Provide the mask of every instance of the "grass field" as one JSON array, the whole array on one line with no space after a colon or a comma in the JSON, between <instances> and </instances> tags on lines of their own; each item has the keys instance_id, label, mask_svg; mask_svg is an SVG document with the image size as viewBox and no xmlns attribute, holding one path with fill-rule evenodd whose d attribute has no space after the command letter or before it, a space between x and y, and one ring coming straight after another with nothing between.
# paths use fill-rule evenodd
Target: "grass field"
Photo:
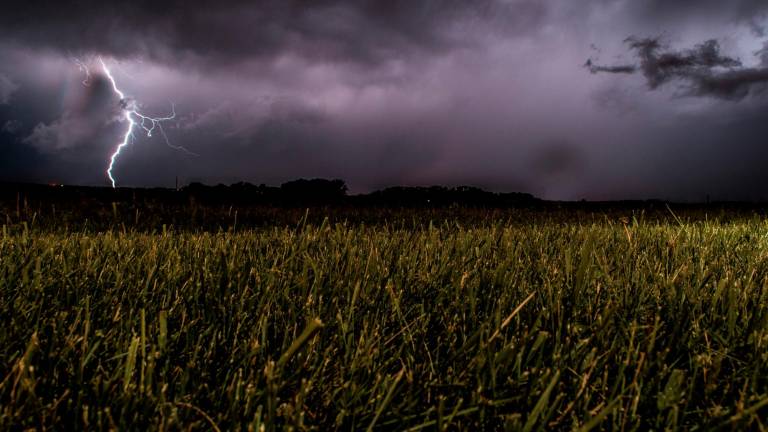
<instances>
[{"instance_id":1,"label":"grass field","mask_svg":"<svg viewBox=\"0 0 768 432\"><path fill-rule=\"evenodd\" d=\"M312 223L215 232L104 230L39 230L14 224L3 227L0 245L0 428L212 430L393 430L532 430L763 429L768 424L768 223L758 217L739 221L620 221L608 218L582 223L558 223L556 217L523 224L491 221L476 227L446 222L409 228L378 224Z\"/></svg>"}]
</instances>

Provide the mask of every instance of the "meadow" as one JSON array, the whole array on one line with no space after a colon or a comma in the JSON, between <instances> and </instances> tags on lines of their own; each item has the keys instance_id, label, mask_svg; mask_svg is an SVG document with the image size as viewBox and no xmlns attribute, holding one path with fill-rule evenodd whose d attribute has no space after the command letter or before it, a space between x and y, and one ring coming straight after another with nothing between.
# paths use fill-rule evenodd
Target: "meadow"
<instances>
[{"instance_id":1,"label":"meadow","mask_svg":"<svg viewBox=\"0 0 768 432\"><path fill-rule=\"evenodd\" d=\"M67 224L41 224L63 215L23 216L9 209L0 238L0 429L261 430L627 430L764 429L768 410L768 221L758 216L733 219L667 213L653 218L553 211L543 213L475 211L444 216L425 210L404 210L370 223L368 219L311 217L303 210L278 223L261 222L244 227L235 222L209 229L183 229L171 224L150 223L141 229L131 224L149 216L113 206L104 210L99 227L72 216Z\"/></svg>"}]
</instances>

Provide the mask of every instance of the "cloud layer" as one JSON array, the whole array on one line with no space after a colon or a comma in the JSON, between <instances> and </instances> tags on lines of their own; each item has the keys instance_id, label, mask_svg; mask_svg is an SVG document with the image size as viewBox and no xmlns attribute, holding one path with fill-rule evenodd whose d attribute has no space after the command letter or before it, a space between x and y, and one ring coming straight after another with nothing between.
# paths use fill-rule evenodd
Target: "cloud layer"
<instances>
[{"instance_id":1,"label":"cloud layer","mask_svg":"<svg viewBox=\"0 0 768 432\"><path fill-rule=\"evenodd\" d=\"M470 2L455 0L440 1L368 0L356 2L333 0L262 0L258 1L228 0L214 2L194 0L160 2L143 0L128 2L81 1L77 2L12 1L0 19L0 33L4 38L75 53L90 52L105 52L122 57L139 56L165 62L190 60L213 64L228 64L289 54L323 61L334 60L374 65L395 58L451 49L454 45L469 43L473 25L491 31L519 33L528 31L540 21L545 12L545 4L532 0L499 1L481 0Z\"/></svg>"},{"instance_id":2,"label":"cloud layer","mask_svg":"<svg viewBox=\"0 0 768 432\"><path fill-rule=\"evenodd\" d=\"M122 89L148 113L164 114L173 101L179 116L165 127L171 141L201 155L194 158L170 148L160 139L138 136L115 165L119 185L172 185L177 174L183 181L277 183L297 177L338 177L347 179L353 192L397 184L470 184L497 190L519 190L557 199L649 198L701 199L705 196L756 198L768 195L761 191L766 103L763 93L768 56L763 48L766 5L763 1L496 0L462 1L314 0L123 2L96 1L54 2L10 0L0 19L0 162L0 179L106 184L105 162L127 126L120 119L120 103L97 65L99 56L107 62ZM93 79L87 86L74 58L88 65Z\"/></svg>"}]
</instances>

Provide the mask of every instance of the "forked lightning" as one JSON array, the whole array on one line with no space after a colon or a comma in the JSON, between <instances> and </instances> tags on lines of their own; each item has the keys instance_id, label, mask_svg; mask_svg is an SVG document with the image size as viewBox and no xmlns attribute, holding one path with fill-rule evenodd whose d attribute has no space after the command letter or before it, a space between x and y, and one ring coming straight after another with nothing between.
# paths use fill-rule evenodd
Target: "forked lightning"
<instances>
[{"instance_id":1,"label":"forked lightning","mask_svg":"<svg viewBox=\"0 0 768 432\"><path fill-rule=\"evenodd\" d=\"M100 56L98 60L104 73L109 80L115 94L119 97L123 118L129 123L122 140L117 146L111 155L108 167L106 173L114 189L116 186L116 180L113 171L117 159L123 149L130 144L135 137L134 132L135 127L139 127L146 133L147 137L152 137L155 130L159 131L167 145L172 148L178 150L183 151L191 155L197 155L181 146L172 145L169 140L163 128L162 122L172 120L176 117L175 106L171 103L171 114L165 117L151 117L141 113L135 100L125 95L118 87L116 81L109 68ZM86 73L86 78L82 83L89 86L91 78L90 72L87 66L79 60L75 60L78 67Z\"/></svg>"}]
</instances>

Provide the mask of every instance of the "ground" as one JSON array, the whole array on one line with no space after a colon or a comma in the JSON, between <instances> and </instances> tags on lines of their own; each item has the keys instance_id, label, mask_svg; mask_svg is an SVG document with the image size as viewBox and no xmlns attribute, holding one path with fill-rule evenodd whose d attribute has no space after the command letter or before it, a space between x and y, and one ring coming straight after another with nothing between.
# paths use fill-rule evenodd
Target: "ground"
<instances>
[{"instance_id":1,"label":"ground","mask_svg":"<svg viewBox=\"0 0 768 432\"><path fill-rule=\"evenodd\" d=\"M162 223L161 210L127 208L118 203L94 209L102 218L90 223L70 209L56 209L57 225L49 206L7 208L0 246L0 429L245 429L342 430L540 430L757 429L765 427L768 402L768 223L758 213L663 209L654 213L643 210L507 209L279 209L197 208L195 218L206 212L209 224Z\"/></svg>"}]
</instances>

